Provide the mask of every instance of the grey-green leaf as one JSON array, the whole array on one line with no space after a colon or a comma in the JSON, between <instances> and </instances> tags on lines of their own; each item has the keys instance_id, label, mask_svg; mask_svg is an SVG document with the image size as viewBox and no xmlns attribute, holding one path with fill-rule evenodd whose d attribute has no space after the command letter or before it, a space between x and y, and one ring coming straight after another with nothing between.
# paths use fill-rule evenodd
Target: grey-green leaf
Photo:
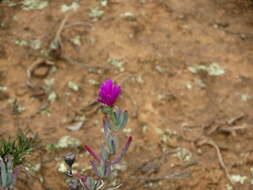
<instances>
[{"instance_id":1,"label":"grey-green leaf","mask_svg":"<svg viewBox=\"0 0 253 190\"><path fill-rule=\"evenodd\" d=\"M109 134L107 137L107 143L110 153L114 155L116 152L117 147L118 143L116 137Z\"/></svg>"},{"instance_id":2,"label":"grey-green leaf","mask_svg":"<svg viewBox=\"0 0 253 190\"><path fill-rule=\"evenodd\" d=\"M109 154L104 147L101 147L101 157L103 161L104 161L108 160L109 156Z\"/></svg>"},{"instance_id":3,"label":"grey-green leaf","mask_svg":"<svg viewBox=\"0 0 253 190\"><path fill-rule=\"evenodd\" d=\"M0 158L0 162L1 172L1 183L2 181L1 187L5 188L6 186L7 188L7 176L6 167L4 162L2 158Z\"/></svg>"}]
</instances>

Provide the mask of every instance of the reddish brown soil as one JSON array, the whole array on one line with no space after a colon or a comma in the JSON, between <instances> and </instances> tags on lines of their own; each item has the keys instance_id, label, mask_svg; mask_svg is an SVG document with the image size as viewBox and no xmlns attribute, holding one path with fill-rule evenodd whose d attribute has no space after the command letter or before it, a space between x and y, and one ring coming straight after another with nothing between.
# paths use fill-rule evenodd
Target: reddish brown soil
<instances>
[{"instance_id":1,"label":"reddish brown soil","mask_svg":"<svg viewBox=\"0 0 253 190\"><path fill-rule=\"evenodd\" d=\"M91 78L99 83L110 77L122 86L123 93L117 105L127 109L130 114L129 127L134 140L125 159L128 169L119 174L123 190L150 189L163 190L178 189L228 189L229 181L219 161L216 149L209 144L203 144L204 140L217 144L229 174L247 176L243 184L234 183L234 189L252 189L251 181L253 177L250 170L253 165L253 55L253 9L250 4L242 1L224 0L205 1L201 0L147 0L143 4L138 1L111 0L107 7L103 8L105 14L97 21L92 21L88 15L88 9L100 6L98 1L80 1L81 8L70 14L64 29L61 34L62 40L61 56L70 57L76 61L52 60L57 69L41 79L31 78L33 84L29 88L27 70L39 59L43 59L39 51L15 45L14 40L41 40L44 50L54 37L65 15L59 11L62 4L71 4L69 0L50 1L49 6L40 11L24 11L19 6L9 7L0 2L0 21L5 24L0 30L0 85L9 88L0 96L0 133L2 138L15 134L17 129L31 129L38 134L43 145L55 143L65 134L78 138L84 143L98 149L101 139L101 113L96 111L95 107L87 107L97 96L98 86L90 83ZM33 164L42 163L42 167L35 175L21 176L17 186L19 190L37 189L52 190L67 189L64 175L57 171L57 164L65 153L70 151L82 156L83 150L58 150L50 152L43 148L36 150L32 160ZM194 75L187 68L198 64L207 65L217 62L226 72L221 76L209 76L205 71ZM47 96L42 89L45 79L56 79L52 89L59 97L54 103L49 105L50 115L42 114L39 110L48 103ZM77 131L69 131L65 128L78 115L87 117L83 128ZM185 162L165 153L177 151L179 147L189 150L193 156ZM120 72L106 61L110 58L119 58L123 60L125 71ZM7 99L16 98L18 104L26 108L21 114L13 114L13 106ZM164 131L168 129L175 132L168 141L164 142L158 128ZM80 91L75 93L66 86L70 80L80 84ZM69 40L77 35L81 36L82 46L74 46ZM166 179L151 181L151 179L174 174L180 172L179 176ZM135 17L128 19L120 15L130 11ZM199 78L205 86L200 88L194 81ZM86 156L80 167L84 167L90 157ZM241 100L243 95L251 97L245 101ZM223 132L234 127L242 129ZM187 83L192 83L192 89L187 88ZM82 25L69 25L82 21ZM143 126L147 126L147 131L143 132ZM127 134L121 138L123 142L126 138ZM149 163L149 167L143 167L145 163Z\"/></svg>"}]
</instances>

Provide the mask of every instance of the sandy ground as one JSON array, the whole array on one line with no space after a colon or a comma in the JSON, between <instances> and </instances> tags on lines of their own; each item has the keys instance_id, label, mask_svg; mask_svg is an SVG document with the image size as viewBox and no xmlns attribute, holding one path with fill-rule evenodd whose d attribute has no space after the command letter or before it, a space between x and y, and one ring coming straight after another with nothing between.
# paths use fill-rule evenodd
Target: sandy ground
<instances>
[{"instance_id":1,"label":"sandy ground","mask_svg":"<svg viewBox=\"0 0 253 190\"><path fill-rule=\"evenodd\" d=\"M52 190L67 189L64 175L58 171L63 155L68 152L75 152L78 156L79 169L87 168L89 157L81 148L53 149L48 148L66 135L79 139L82 144L88 144L97 150L101 141L101 122L102 114L97 110L97 106L88 106L96 99L100 83L109 78L113 79L122 86L123 92L117 105L128 110L130 115L128 128L121 137L123 143L130 134L134 140L126 157L116 172L116 182L122 183L121 190L152 189L166 190L209 189L225 190L236 189L252 189L253 173L253 135L252 130L253 114L253 8L250 2L226 0L144 0L76 1L81 7L65 12L61 11L62 5L70 5L74 2L68 0L51 1L42 10L25 10L21 1L16 1L16 6L10 6L9 2L0 1L0 125L1 138L15 135L17 129L30 129L40 136L42 147L35 151L34 155L29 157L29 173L20 175L18 190ZM46 54L62 23L64 27L60 30L61 46L60 51L54 52L51 57ZM83 120L83 128L70 132L66 127ZM78 86L78 90L71 89L69 81Z\"/></svg>"}]
</instances>

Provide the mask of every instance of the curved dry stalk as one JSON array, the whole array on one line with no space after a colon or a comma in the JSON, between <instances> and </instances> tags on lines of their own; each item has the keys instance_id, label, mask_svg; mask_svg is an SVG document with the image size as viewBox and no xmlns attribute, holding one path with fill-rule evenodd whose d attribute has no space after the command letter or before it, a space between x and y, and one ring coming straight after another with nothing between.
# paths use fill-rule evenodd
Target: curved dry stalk
<instances>
[{"instance_id":1,"label":"curved dry stalk","mask_svg":"<svg viewBox=\"0 0 253 190\"><path fill-rule=\"evenodd\" d=\"M226 166L222 157L220 149L218 146L213 140L209 139L205 139L198 143L199 146L201 146L205 144L209 145L215 148L216 150L216 151L218 158L220 164L222 168L223 169L226 176L230 183L233 184L233 182L230 177L230 175Z\"/></svg>"},{"instance_id":2,"label":"curved dry stalk","mask_svg":"<svg viewBox=\"0 0 253 190\"><path fill-rule=\"evenodd\" d=\"M106 189L107 190L115 190L121 187L123 185L121 184L117 185L117 186Z\"/></svg>"}]
</instances>

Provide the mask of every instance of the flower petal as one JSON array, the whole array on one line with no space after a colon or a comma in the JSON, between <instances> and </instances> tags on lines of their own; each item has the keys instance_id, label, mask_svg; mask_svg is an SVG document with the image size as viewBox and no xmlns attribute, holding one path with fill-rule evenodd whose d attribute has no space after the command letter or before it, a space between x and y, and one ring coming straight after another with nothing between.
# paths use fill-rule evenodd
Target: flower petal
<instances>
[{"instance_id":1,"label":"flower petal","mask_svg":"<svg viewBox=\"0 0 253 190\"><path fill-rule=\"evenodd\" d=\"M99 95L99 99L98 97L97 101L107 105L108 106L112 107L115 102L116 102L117 98L120 94L121 93L121 89L119 85L114 84L113 80L109 79L102 83L101 87L100 85Z\"/></svg>"}]
</instances>

